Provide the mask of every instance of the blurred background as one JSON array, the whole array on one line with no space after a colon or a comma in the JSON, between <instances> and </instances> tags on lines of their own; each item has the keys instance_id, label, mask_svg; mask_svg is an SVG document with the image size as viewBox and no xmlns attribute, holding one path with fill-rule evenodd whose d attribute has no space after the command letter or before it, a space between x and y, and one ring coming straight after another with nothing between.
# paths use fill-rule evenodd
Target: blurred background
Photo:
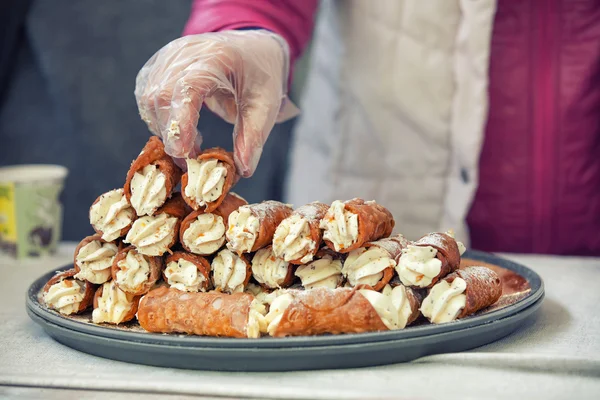
<instances>
[{"instance_id":1,"label":"blurred background","mask_svg":"<svg viewBox=\"0 0 600 400\"><path fill-rule=\"evenodd\" d=\"M137 72L158 49L180 35L190 12L191 0L165 1L161 0L128 1L112 0L18 0L0 2L0 37L2 41L0 59L0 166L33 163L59 164L68 167L69 173L62 198L64 206L63 240L77 240L92 233L88 218L88 209L98 195L123 184L130 162L135 158L147 140L150 133L139 117L133 92ZM281 199L293 121L276 125L266 145L263 156L253 179L240 181L235 190L250 202L266 199ZM206 147L219 146L231 149L231 126L206 110L202 110L199 126ZM301 61L296 70L292 100L298 98L304 75Z\"/></svg>"}]
</instances>

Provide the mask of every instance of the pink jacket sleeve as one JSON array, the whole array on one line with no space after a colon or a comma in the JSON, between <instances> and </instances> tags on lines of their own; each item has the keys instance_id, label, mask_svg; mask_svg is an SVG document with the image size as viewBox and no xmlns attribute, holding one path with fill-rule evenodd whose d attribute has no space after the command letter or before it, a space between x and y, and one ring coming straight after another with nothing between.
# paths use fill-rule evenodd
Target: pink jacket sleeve
<instances>
[{"instance_id":1,"label":"pink jacket sleeve","mask_svg":"<svg viewBox=\"0 0 600 400\"><path fill-rule=\"evenodd\" d=\"M311 36L314 24L314 17L318 4L318 0L194 0L191 13L184 30L183 35L187 35L245 28L263 28L278 34L285 38L290 47L291 65L301 55Z\"/></svg>"}]
</instances>

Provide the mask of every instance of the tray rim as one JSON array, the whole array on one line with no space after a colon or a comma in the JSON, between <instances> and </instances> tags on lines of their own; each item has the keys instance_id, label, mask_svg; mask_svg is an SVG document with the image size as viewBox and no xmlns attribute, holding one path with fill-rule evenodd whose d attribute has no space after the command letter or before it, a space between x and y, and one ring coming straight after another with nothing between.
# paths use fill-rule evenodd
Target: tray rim
<instances>
[{"instance_id":1,"label":"tray rim","mask_svg":"<svg viewBox=\"0 0 600 400\"><path fill-rule=\"evenodd\" d=\"M26 299L27 310L46 321L67 329L94 336L124 341L131 341L162 346L182 346L199 348L256 349L275 349L322 346L336 346L401 340L434 335L463 330L494 322L521 312L544 297L544 284L542 278L536 272L525 266L492 254L471 250L466 253L464 257L494 264L513 271L527 279L531 287L529 295L508 306L483 314L439 325L424 325L411 327L401 330L339 335L305 336L278 338L265 337L257 339L221 338L196 336L181 334L167 334L127 331L73 320L47 308L38 302L38 293L45 283L55 272L72 268L72 264L48 272L37 279L29 286Z\"/></svg>"}]
</instances>

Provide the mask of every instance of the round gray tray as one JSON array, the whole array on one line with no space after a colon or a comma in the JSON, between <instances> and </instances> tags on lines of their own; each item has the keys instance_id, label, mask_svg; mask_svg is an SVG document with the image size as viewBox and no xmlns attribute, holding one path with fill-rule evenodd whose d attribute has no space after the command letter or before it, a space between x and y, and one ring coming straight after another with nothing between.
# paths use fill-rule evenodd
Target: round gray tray
<instances>
[{"instance_id":1,"label":"round gray tray","mask_svg":"<svg viewBox=\"0 0 600 400\"><path fill-rule=\"evenodd\" d=\"M489 254L471 251L464 256L481 262L493 264L511 272L506 278L528 283L528 289L505 296L494 306L474 316L450 323L437 325L423 324L396 331L343 335L308 337L247 339L217 338L141 332L137 326L112 327L93 325L88 318L71 319L50 310L38 301L40 290L55 271L52 271L36 280L29 288L26 304L28 313L48 334L61 343L84 352L111 359L151 365L195 369L238 371L277 371L360 367L408 361L425 355L466 350L492 342L509 334L516 329L539 308L544 296L543 282L537 274L526 267ZM72 268L71 264L62 269Z\"/></svg>"}]
</instances>

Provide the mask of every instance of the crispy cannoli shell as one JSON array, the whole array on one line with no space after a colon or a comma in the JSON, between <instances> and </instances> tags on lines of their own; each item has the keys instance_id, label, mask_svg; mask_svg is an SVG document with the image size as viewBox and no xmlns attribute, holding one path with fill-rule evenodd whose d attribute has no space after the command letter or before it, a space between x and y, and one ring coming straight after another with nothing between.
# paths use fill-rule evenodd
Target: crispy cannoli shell
<instances>
[{"instance_id":1,"label":"crispy cannoli shell","mask_svg":"<svg viewBox=\"0 0 600 400\"><path fill-rule=\"evenodd\" d=\"M344 249L340 249L339 253L347 253L361 247L366 243L390 236L395 225L394 218L389 210L373 201L365 201L362 199L356 198L351 200L344 202L346 210L350 211L358 216L358 237L356 242L350 246ZM335 250L333 243L326 239L325 244L333 250Z\"/></svg>"},{"instance_id":2,"label":"crispy cannoli shell","mask_svg":"<svg viewBox=\"0 0 600 400\"><path fill-rule=\"evenodd\" d=\"M203 283L203 289L205 290L209 289L210 283L211 282L210 275L210 262L204 257L198 255L185 252L181 251L177 251L165 258L165 267L171 262L176 262L180 259L184 258L183 259L194 264L197 268L200 273L204 276L205 280ZM168 280L163 269L163 278L166 283Z\"/></svg>"},{"instance_id":3,"label":"crispy cannoli shell","mask_svg":"<svg viewBox=\"0 0 600 400\"><path fill-rule=\"evenodd\" d=\"M216 159L222 162L227 171L221 196L216 200L207 204L204 208L204 212L211 212L217 208L224 200L233 185L239 180L239 176L236 171L235 165L232 153L225 150L223 148L215 147L203 151L197 158L198 161L210 159ZM201 209L196 200L190 198L185 195L185 189L188 183L188 174L187 172L181 177L182 191L185 200L190 207L195 210Z\"/></svg>"},{"instance_id":4,"label":"crispy cannoli shell","mask_svg":"<svg viewBox=\"0 0 600 400\"><path fill-rule=\"evenodd\" d=\"M98 234L85 237L78 245L75 250L74 252L73 259L74 270L78 273L82 270L81 269L76 260L78 254L83 247L92 242L97 240L101 242L106 243L108 243L101 238L101 233L98 233Z\"/></svg>"},{"instance_id":5,"label":"crispy cannoli shell","mask_svg":"<svg viewBox=\"0 0 600 400\"><path fill-rule=\"evenodd\" d=\"M318 251L321 245L323 232L320 228L320 222L326 214L329 207L327 204L318 202L313 202L297 208L291 215L299 215L308 221L311 239L316 244L312 253L313 258ZM304 264L301 260L302 256L298 259L290 261L291 264L299 265Z\"/></svg>"},{"instance_id":6,"label":"crispy cannoli shell","mask_svg":"<svg viewBox=\"0 0 600 400\"><path fill-rule=\"evenodd\" d=\"M120 234L119 232L119 237L124 237L132 227L133 223L137 217L137 215L135 211L133 211L133 216L132 220L128 225L121 229ZM95 232L102 236L104 233L93 224L91 224L91 225ZM95 204L99 202L100 198L105 194L101 194L103 195L98 196L94 202L93 202L91 207L90 205L90 211Z\"/></svg>"},{"instance_id":7,"label":"crispy cannoli shell","mask_svg":"<svg viewBox=\"0 0 600 400\"><path fill-rule=\"evenodd\" d=\"M273 335L277 337L290 336L305 336L324 334L357 333L376 331L387 331L388 329L368 300L355 289L345 288L327 289L322 287L304 291L289 291L295 299L284 312L280 321Z\"/></svg>"},{"instance_id":8,"label":"crispy cannoli shell","mask_svg":"<svg viewBox=\"0 0 600 400\"><path fill-rule=\"evenodd\" d=\"M422 293L411 288L405 286L405 290L406 296L409 302L411 307L412 313L407 321L407 326L411 324L421 315L420 308L422 303L423 297Z\"/></svg>"},{"instance_id":9,"label":"crispy cannoli shell","mask_svg":"<svg viewBox=\"0 0 600 400\"><path fill-rule=\"evenodd\" d=\"M396 261L401 256L402 250L411 242L400 234L394 236L367 243L364 246L365 248L378 247L384 250L389 254L389 258ZM380 291L390 282L394 275L394 267L389 267L383 270L383 277L372 289L376 291Z\"/></svg>"},{"instance_id":10,"label":"crispy cannoli shell","mask_svg":"<svg viewBox=\"0 0 600 400\"><path fill-rule=\"evenodd\" d=\"M433 278L431 283L425 288L430 288L442 278L455 271L460 267L460 252L455 239L444 233L439 233L435 232L424 236L412 244L416 246L429 246L435 248L438 252L436 256L441 262L442 264L440 272L437 277ZM398 256L398 261L400 256Z\"/></svg>"},{"instance_id":11,"label":"crispy cannoli shell","mask_svg":"<svg viewBox=\"0 0 600 400\"><path fill-rule=\"evenodd\" d=\"M163 143L157 136L152 136L146 144L140 154L133 162L128 172L124 186L124 192L128 201L131 201L131 181L135 173L141 170L146 166L153 163L166 176L165 185L168 199L170 197L174 189L181 180L182 171L165 152Z\"/></svg>"},{"instance_id":12,"label":"crispy cannoli shell","mask_svg":"<svg viewBox=\"0 0 600 400\"><path fill-rule=\"evenodd\" d=\"M238 293L229 295L214 291L191 293L165 287L160 287L149 292L140 302L137 314L139 323L146 331L166 333L183 333L207 336L234 337L242 338L247 337L247 326L251 304L254 299L252 295L245 293Z\"/></svg>"},{"instance_id":13,"label":"crispy cannoli shell","mask_svg":"<svg viewBox=\"0 0 600 400\"><path fill-rule=\"evenodd\" d=\"M84 297L80 303L77 313L81 313L91 306L93 301L94 293L96 286L91 283L87 281L82 281L85 285L85 290ZM69 278L78 279L73 278L78 272L74 269L69 269L69 270L55 274L44 286L42 290L43 294L47 293L51 286L65 279Z\"/></svg>"},{"instance_id":14,"label":"crispy cannoli shell","mask_svg":"<svg viewBox=\"0 0 600 400\"><path fill-rule=\"evenodd\" d=\"M120 323L128 322L134 318L138 309L139 300L141 296L135 296L132 300L132 306L128 313L124 317ZM102 296L103 290L104 285L100 285L96 291L93 297L93 307L94 309L98 308L98 299Z\"/></svg>"},{"instance_id":15,"label":"crispy cannoli shell","mask_svg":"<svg viewBox=\"0 0 600 400\"><path fill-rule=\"evenodd\" d=\"M256 239L250 252L254 252L271 244L276 229L282 220L290 216L293 211L287 204L270 200L259 203L250 205L249 206L253 215L258 218L260 225Z\"/></svg>"},{"instance_id":16,"label":"crispy cannoli shell","mask_svg":"<svg viewBox=\"0 0 600 400\"><path fill-rule=\"evenodd\" d=\"M452 283L454 279L461 277L466 283L466 288L465 292L466 298L466 305L457 318L463 318L489 306L495 303L502 296L502 283L500 277L492 270L486 267L476 266L457 270L444 278L448 283Z\"/></svg>"},{"instance_id":17,"label":"crispy cannoli shell","mask_svg":"<svg viewBox=\"0 0 600 400\"><path fill-rule=\"evenodd\" d=\"M142 255L148 262L150 269L148 280L133 292L120 287L117 281L117 273L120 269L118 263L126 258L127 254L132 251L137 253L137 249L133 246L129 246L120 250L115 257L111 269L112 278L117 286L124 292L135 295L142 295L148 292L154 285L159 278L161 274L163 263L163 258L159 256L150 256Z\"/></svg>"},{"instance_id":18,"label":"crispy cannoli shell","mask_svg":"<svg viewBox=\"0 0 600 400\"><path fill-rule=\"evenodd\" d=\"M288 266L287 273L283 281L278 288L276 287L271 287L259 282L260 286L261 286L265 289L270 290L281 288L286 288L290 287L293 283L295 279L295 274L294 274L296 267L296 266L288 262ZM267 248L272 255L272 246L268 246Z\"/></svg>"},{"instance_id":19,"label":"crispy cannoli shell","mask_svg":"<svg viewBox=\"0 0 600 400\"><path fill-rule=\"evenodd\" d=\"M246 205L248 204L246 200L234 193L229 192L225 197L222 203L215 209L211 213L222 217L225 227L227 227L228 219L230 214L242 205ZM185 232L200 214L208 213L204 210L197 210L192 212L185 217L181 223L181 227L179 231L179 240L181 244L187 251L191 251L184 242L183 237Z\"/></svg>"}]
</instances>

